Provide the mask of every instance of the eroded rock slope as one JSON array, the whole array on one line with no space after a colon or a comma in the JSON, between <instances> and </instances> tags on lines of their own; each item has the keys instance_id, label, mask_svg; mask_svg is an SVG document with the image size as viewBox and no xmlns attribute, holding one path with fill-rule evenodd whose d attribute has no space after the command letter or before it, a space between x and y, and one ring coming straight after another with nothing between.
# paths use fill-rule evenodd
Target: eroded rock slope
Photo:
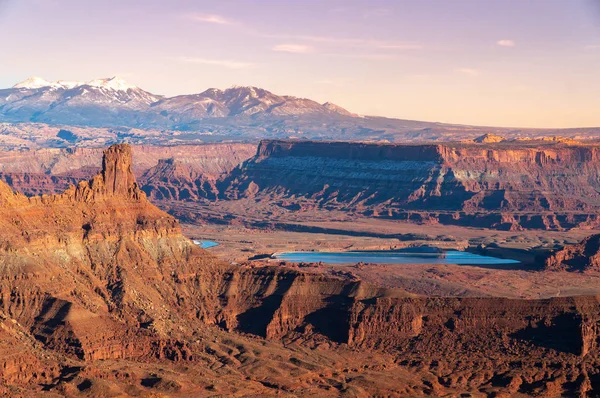
<instances>
[{"instance_id":1,"label":"eroded rock slope","mask_svg":"<svg viewBox=\"0 0 600 398\"><path fill-rule=\"evenodd\" d=\"M252 144L227 144L183 145L162 147L146 145L133 147L135 154L132 165L133 173L139 178L141 187L151 199L189 200L204 196L210 197L215 188L215 182L221 175L230 171L242 162L255 154L256 146ZM28 195L54 194L63 192L70 184L75 184L80 180L90 178L101 169L102 148L75 148L69 149L47 148L35 150L15 150L0 152L0 180L4 181L16 190Z\"/></svg>"},{"instance_id":2,"label":"eroded rock slope","mask_svg":"<svg viewBox=\"0 0 600 398\"><path fill-rule=\"evenodd\" d=\"M559 298L533 301L490 298L428 298L370 286L359 281L301 272L284 266L242 267L222 263L184 237L175 219L150 204L133 176L130 146L117 145L105 150L101 173L58 195L27 197L0 183L0 393L18 395L58 394L62 395L149 396L158 393L189 396L290 394L311 396L430 395L473 393L524 395L589 395L600 388L598 345L600 317L600 303L597 297Z\"/></svg>"},{"instance_id":3,"label":"eroded rock slope","mask_svg":"<svg viewBox=\"0 0 600 398\"><path fill-rule=\"evenodd\" d=\"M321 209L338 209L358 214L422 222L433 222L504 229L558 229L599 226L600 221L597 216L600 205L600 153L595 145L544 141L503 142L476 144L405 145L298 141L262 141L255 157L235 169L217 185L221 198L232 200L244 197L254 197L300 210Z\"/></svg>"}]
</instances>

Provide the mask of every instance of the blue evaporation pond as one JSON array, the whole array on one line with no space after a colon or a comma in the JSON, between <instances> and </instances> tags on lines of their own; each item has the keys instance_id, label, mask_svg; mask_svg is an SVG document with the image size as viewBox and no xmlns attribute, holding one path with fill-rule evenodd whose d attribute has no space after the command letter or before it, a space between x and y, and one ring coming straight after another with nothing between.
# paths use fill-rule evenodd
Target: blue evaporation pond
<instances>
[{"instance_id":1,"label":"blue evaporation pond","mask_svg":"<svg viewBox=\"0 0 600 398\"><path fill-rule=\"evenodd\" d=\"M204 249L206 249L214 247L219 245L217 242L204 240L193 240L193 244L194 243Z\"/></svg>"},{"instance_id":2,"label":"blue evaporation pond","mask_svg":"<svg viewBox=\"0 0 600 398\"><path fill-rule=\"evenodd\" d=\"M459 251L446 251L442 253L406 253L390 251L356 251L352 252L291 252L275 253L272 257L291 262L320 262L331 264L360 263L358 262L371 263L398 264L442 264L475 265L515 264L520 262L516 260L498 258Z\"/></svg>"}]
</instances>

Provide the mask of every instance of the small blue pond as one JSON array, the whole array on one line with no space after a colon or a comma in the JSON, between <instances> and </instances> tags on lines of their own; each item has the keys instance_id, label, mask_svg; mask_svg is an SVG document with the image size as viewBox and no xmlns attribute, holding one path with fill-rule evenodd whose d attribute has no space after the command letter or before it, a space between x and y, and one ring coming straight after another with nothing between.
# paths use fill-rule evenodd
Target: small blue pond
<instances>
[{"instance_id":1,"label":"small blue pond","mask_svg":"<svg viewBox=\"0 0 600 398\"><path fill-rule=\"evenodd\" d=\"M498 258L487 256L479 255L467 252L451 250L440 253L422 252L374 251L332 252L292 252L274 253L273 258L279 259L291 262L321 262L329 264L360 263L358 262L371 263L400 264L442 264L477 265L515 264L520 262L516 260Z\"/></svg>"},{"instance_id":2,"label":"small blue pond","mask_svg":"<svg viewBox=\"0 0 600 398\"><path fill-rule=\"evenodd\" d=\"M204 240L193 240L193 244L194 243L204 249L206 249L214 247L219 245L217 242Z\"/></svg>"}]
</instances>

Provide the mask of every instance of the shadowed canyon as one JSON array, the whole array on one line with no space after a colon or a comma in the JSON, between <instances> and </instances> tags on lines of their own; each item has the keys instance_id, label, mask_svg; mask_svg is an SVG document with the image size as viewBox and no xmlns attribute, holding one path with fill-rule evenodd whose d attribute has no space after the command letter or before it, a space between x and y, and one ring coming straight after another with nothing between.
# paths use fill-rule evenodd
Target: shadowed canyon
<instances>
[{"instance_id":1,"label":"shadowed canyon","mask_svg":"<svg viewBox=\"0 0 600 398\"><path fill-rule=\"evenodd\" d=\"M202 163L187 163L180 175L177 160L148 160L148 164L136 163L136 151L151 153L153 149L116 145L106 150L98 163L98 151L46 151L52 162L25 160L33 176L20 182L30 193L29 197L0 182L1 225L0 260L1 392L11 395L124 396L173 396L254 395L345 396L484 395L529 396L590 395L600 387L598 350L600 302L597 295L532 299L446 294L429 296L420 292L388 287L352 272L326 272L319 268L265 261L231 262L202 249L183 235L178 221L149 202L148 195L160 204L171 198L186 203L245 200L268 201L278 206L356 213L358 217L401 203L436 210L485 211L486 198L503 192L505 204L501 211L590 211L595 204L592 194L596 150L589 146L552 144L542 149L508 149L471 145L409 147L355 144L264 141L253 158L247 146L219 145L209 148L224 150L202 158L202 148L189 148ZM580 244L547 253L532 274L580 275L569 269L595 273L599 245L596 237ZM541 188L532 207L523 209L522 191L533 183L525 178L502 187L489 176L514 173L515 160L527 165ZM40 191L55 191L100 165L98 173L58 193L35 196ZM441 193L463 198L461 209L444 209ZM587 170L587 186L577 185L563 170ZM317 164L325 171L318 180L307 165ZM190 156L184 150L172 148L165 156ZM539 177L544 164L557 164L547 176ZM362 173L349 173L347 164L360 165ZM62 173L70 177L57 185L53 178ZM288 175L275 184L276 171ZM555 194L551 197L541 189L546 184ZM54 168L49 174L42 168L52 163ZM345 190L334 183L343 179ZM144 184L136 182L135 170Z\"/></svg>"}]
</instances>

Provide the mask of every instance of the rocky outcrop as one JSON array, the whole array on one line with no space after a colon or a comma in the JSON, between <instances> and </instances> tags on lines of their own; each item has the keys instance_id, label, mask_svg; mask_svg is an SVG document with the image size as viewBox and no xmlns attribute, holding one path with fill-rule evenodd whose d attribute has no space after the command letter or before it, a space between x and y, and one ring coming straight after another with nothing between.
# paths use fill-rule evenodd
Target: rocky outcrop
<instances>
[{"instance_id":1,"label":"rocky outcrop","mask_svg":"<svg viewBox=\"0 0 600 398\"><path fill-rule=\"evenodd\" d=\"M69 186L77 184L79 179L68 176L57 176L45 174L7 172L9 173L0 173L0 180L5 182L12 188L17 191L25 194L29 196L35 196L45 194L57 194L65 191Z\"/></svg>"},{"instance_id":2,"label":"rocky outcrop","mask_svg":"<svg viewBox=\"0 0 600 398\"><path fill-rule=\"evenodd\" d=\"M216 198L217 191L215 184L217 177L200 173L191 165L172 158L170 159L160 159L158 165L147 171L140 179L145 182L143 188L152 199L169 201L174 200L184 200L195 201L202 197L212 199Z\"/></svg>"},{"instance_id":3,"label":"rocky outcrop","mask_svg":"<svg viewBox=\"0 0 600 398\"><path fill-rule=\"evenodd\" d=\"M132 151L129 145L120 144L112 146L104 152L102 163L102 171L88 182L83 182L78 185L74 193L75 200L79 200L87 202L95 202L102 199L109 199L114 200L121 199L125 200L144 201L146 197L139 187L132 170Z\"/></svg>"},{"instance_id":4,"label":"rocky outcrop","mask_svg":"<svg viewBox=\"0 0 600 398\"><path fill-rule=\"evenodd\" d=\"M215 199L217 195L216 182L220 176L229 172L241 163L251 157L255 152L256 146L247 144L215 144L198 147L192 154L183 157L175 152L175 157L160 159L157 165L147 170L141 175L140 180L144 190L152 200L180 200L195 201L201 198Z\"/></svg>"},{"instance_id":5,"label":"rocky outcrop","mask_svg":"<svg viewBox=\"0 0 600 398\"><path fill-rule=\"evenodd\" d=\"M132 149L126 145L115 145L104 152L102 173L60 194L29 197L13 192L5 183L0 183L0 226L3 232L0 238L0 314L26 331L32 341L67 357L79 360L126 358L159 358L171 356L185 358L186 354L178 348L183 343L175 337L188 326L185 320L202 308L205 314L214 314L215 306L201 304L197 300L209 299L212 286L199 286L210 281L215 267L226 267L181 235L177 221L150 204L136 182L131 167ZM179 305L183 312L175 309L178 297L197 297L194 311L185 305ZM208 278L200 277L206 271Z\"/></svg>"},{"instance_id":6,"label":"rocky outcrop","mask_svg":"<svg viewBox=\"0 0 600 398\"><path fill-rule=\"evenodd\" d=\"M578 244L568 245L561 249L549 255L544 262L544 269L549 270L558 271L562 270L571 271L600 271L600 235L593 235L588 237Z\"/></svg>"},{"instance_id":7,"label":"rocky outcrop","mask_svg":"<svg viewBox=\"0 0 600 398\"><path fill-rule=\"evenodd\" d=\"M500 142L505 141L504 137L488 133L474 139L473 142L478 143L496 143Z\"/></svg>"},{"instance_id":8,"label":"rocky outcrop","mask_svg":"<svg viewBox=\"0 0 600 398\"><path fill-rule=\"evenodd\" d=\"M204 145L187 145L163 147L145 146L133 146L132 172L138 177L142 188L152 200L196 200L200 197L214 197L215 182L221 175L230 171L255 153L257 146L249 144L208 144ZM56 194L65 191L70 184L75 184L80 180L90 178L101 170L102 150L94 148L77 148L73 149L59 149L19 150L0 152L0 180L5 181L14 189L29 196L45 194Z\"/></svg>"},{"instance_id":9,"label":"rocky outcrop","mask_svg":"<svg viewBox=\"0 0 600 398\"><path fill-rule=\"evenodd\" d=\"M523 343L547 350L583 356L596 348L600 318L595 311L600 308L600 300L594 297L561 298L541 300L525 300L494 298L431 298L417 297L399 290L381 289L358 282L270 267L228 274L220 295L224 317L221 326L229 330L253 334L267 338L288 341L304 340L313 343L323 341L342 343L359 349L413 350L413 344L424 344L413 352L427 352L425 344L436 344L438 355L460 355L460 342L468 341L484 350L485 342L506 346ZM440 340L433 343L436 335Z\"/></svg>"},{"instance_id":10,"label":"rocky outcrop","mask_svg":"<svg viewBox=\"0 0 600 398\"><path fill-rule=\"evenodd\" d=\"M503 229L566 229L576 227L589 228L600 224L596 211L600 206L600 155L597 146L580 144L572 145L551 141L506 142L473 144L407 145L294 141L262 141L255 157L242 164L217 184L220 198L233 200L244 197L254 197L259 200L294 204L299 210L316 208L342 210L358 214L428 223L435 222Z\"/></svg>"},{"instance_id":11,"label":"rocky outcrop","mask_svg":"<svg viewBox=\"0 0 600 398\"><path fill-rule=\"evenodd\" d=\"M132 145L134 153L132 167L134 174L139 177L156 165L162 159L172 159L201 168L208 174L217 175L229 170L256 153L256 145L250 144L234 143L236 144L207 144L158 146L148 145ZM103 148L47 148L35 150L25 149L0 151L0 173L47 174L57 176L70 176L81 179L90 178L101 170L103 152Z\"/></svg>"}]
</instances>

